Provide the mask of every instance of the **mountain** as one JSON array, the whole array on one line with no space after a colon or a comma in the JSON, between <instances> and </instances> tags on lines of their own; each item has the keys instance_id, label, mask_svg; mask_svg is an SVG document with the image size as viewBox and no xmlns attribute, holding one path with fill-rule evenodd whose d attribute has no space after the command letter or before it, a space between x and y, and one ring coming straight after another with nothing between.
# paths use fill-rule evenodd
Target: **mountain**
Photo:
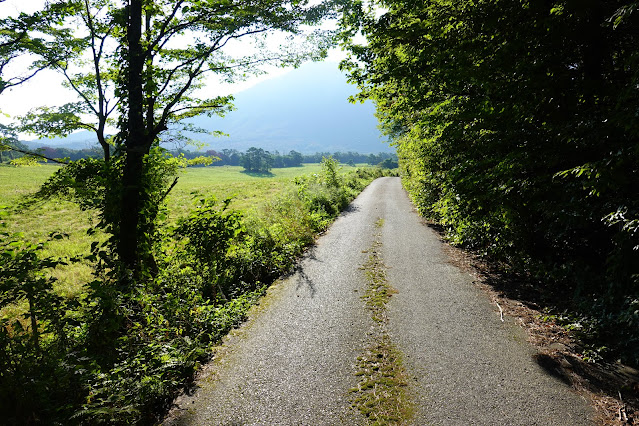
<instances>
[{"instance_id":1,"label":"mountain","mask_svg":"<svg viewBox=\"0 0 639 426\"><path fill-rule=\"evenodd\" d=\"M38 139L27 141L21 141L31 149L39 148L44 146L48 146L54 148L65 148L77 150L99 146L94 133L89 131L80 131L63 138L58 137L47 139Z\"/></svg>"},{"instance_id":2,"label":"mountain","mask_svg":"<svg viewBox=\"0 0 639 426\"><path fill-rule=\"evenodd\" d=\"M209 134L187 134L191 139L208 144L204 149L220 150L226 148L243 151L253 146L272 151L288 152L294 150L303 153L349 151L364 153L391 152L392 148L382 140L377 124L372 103L352 104L347 101L348 97L356 93L356 88L346 82L346 78L338 69L336 63L308 63L281 76L267 80L235 95L235 110L230 112L224 117L211 117L201 116L188 120L196 126L211 131L219 130L230 136L217 137ZM79 132L66 138L35 141L38 146L85 148L91 137L90 132Z\"/></svg>"},{"instance_id":3,"label":"mountain","mask_svg":"<svg viewBox=\"0 0 639 426\"><path fill-rule=\"evenodd\" d=\"M356 93L356 88L346 83L346 78L338 69L336 63L309 63L282 76L268 80L237 94L235 100L236 110L229 113L224 117L199 117L192 121L195 125L210 130L219 130L230 135L222 138L205 135L192 135L197 139L210 144L210 149L225 148L234 148L242 151L252 146L260 147L270 151L278 150L284 152L295 150L304 153L320 152L351 151L366 153L394 150L381 140L372 103L350 104L347 97Z\"/></svg>"}]
</instances>

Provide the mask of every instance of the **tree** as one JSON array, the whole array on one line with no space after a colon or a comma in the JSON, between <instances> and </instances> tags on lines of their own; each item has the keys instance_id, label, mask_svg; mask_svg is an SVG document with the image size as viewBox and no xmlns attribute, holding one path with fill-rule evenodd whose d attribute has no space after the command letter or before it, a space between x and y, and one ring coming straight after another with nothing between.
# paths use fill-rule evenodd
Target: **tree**
<instances>
[{"instance_id":1,"label":"tree","mask_svg":"<svg viewBox=\"0 0 639 426\"><path fill-rule=\"evenodd\" d=\"M293 150L289 152L286 164L287 167L297 167L301 166L303 161L303 157L302 154L296 151Z\"/></svg>"},{"instance_id":2,"label":"tree","mask_svg":"<svg viewBox=\"0 0 639 426\"><path fill-rule=\"evenodd\" d=\"M317 22L326 11L325 6L308 7L306 3L287 0L262 0L246 3L229 3L225 1L172 1L164 0L148 3L141 0L130 0L126 12L126 36L121 39L123 62L126 66L126 77L120 88L126 100L123 104L126 118L122 131L126 154L122 183L122 208L120 217L118 255L128 269L135 271L142 267L140 253L145 244L145 228L141 222L148 198L143 188L144 174L144 158L158 141L158 136L168 129L168 125L198 114L224 110L230 99L222 97L201 100L192 95L205 74L213 72L232 79L237 71L244 71L258 63L272 61L282 64L296 64L302 59L323 52L307 51L271 56L260 56L230 61L221 54L221 49L231 40L275 30L297 33L300 25ZM170 44L179 36L192 38L193 43L179 47Z\"/></svg>"},{"instance_id":3,"label":"tree","mask_svg":"<svg viewBox=\"0 0 639 426\"><path fill-rule=\"evenodd\" d=\"M64 84L77 96L78 101L67 103L59 107L41 106L33 109L21 119L20 131L37 134L42 137L66 136L77 130L88 130L93 132L102 150L106 162L110 161L111 149L106 132L107 126L116 124L114 117L119 101L115 93L115 86L120 77L114 38L118 29L116 16L117 10L111 0L66 0L50 4L43 12L47 16L55 16L57 20L50 20L44 32L54 37L54 41L48 42L47 50L31 52L46 60L48 68L53 70L63 77ZM54 56L49 52L56 52Z\"/></svg>"},{"instance_id":4,"label":"tree","mask_svg":"<svg viewBox=\"0 0 639 426\"><path fill-rule=\"evenodd\" d=\"M258 39L273 30L297 35L302 25L316 23L331 10L328 3L312 6L296 0L263 0L233 3L221 0L129 0L124 7L114 0L60 0L49 3L39 16L55 17L36 29L56 40L45 45L47 49L28 46L30 53L40 57L38 64L56 69L65 79L67 85L80 100L57 108L41 107L23 118L23 129L42 134L67 134L76 129L94 130L108 163L111 151L104 129L117 118L119 132L113 140L122 168L121 180L112 185L115 191L121 191L116 201L121 207L117 224L112 229L117 242L115 251L126 269L137 272L154 263L149 254L149 240L157 206L152 205L165 196L159 188L150 189L145 181L153 167L148 156L153 147L158 147L160 135L171 127L179 127L182 120L200 114L222 114L230 108L231 97L218 95L203 100L195 93L209 74L230 81L259 71L259 64L298 65L302 60L321 58L330 42L329 38L319 33L310 36L314 40L301 46L285 46L274 52L264 48L243 57L229 56L224 47L237 40L252 37ZM21 16L16 22L26 28L23 37L18 34L11 40L29 39L33 17ZM152 197L149 191L161 191ZM53 56L48 52L61 52Z\"/></svg>"},{"instance_id":5,"label":"tree","mask_svg":"<svg viewBox=\"0 0 639 426\"><path fill-rule=\"evenodd\" d=\"M8 17L0 20L0 95L6 90L23 84L32 79L43 70L48 68L59 59L58 50L52 47L54 43L47 36L58 38L64 38L68 34L67 30L54 30L49 23L59 17L55 10L44 10L31 15L23 13L16 17ZM15 138L16 130L12 127L2 125L2 131L3 135L0 139L0 151L15 151L21 154L28 153L26 147L19 145ZM16 59L20 59L23 63L22 67L15 66Z\"/></svg>"},{"instance_id":6,"label":"tree","mask_svg":"<svg viewBox=\"0 0 639 426\"><path fill-rule=\"evenodd\" d=\"M240 165L241 156L239 152L237 150L233 149L223 149L222 152L227 159L229 165L233 166L237 166Z\"/></svg>"},{"instance_id":7,"label":"tree","mask_svg":"<svg viewBox=\"0 0 639 426\"><path fill-rule=\"evenodd\" d=\"M51 49L51 42L44 37L45 33L64 38L65 32L56 32L51 34L49 24L52 19L56 19L56 14L48 11L42 11L31 15L23 13L16 17L8 17L0 20L0 94L7 89L20 85L32 79L44 69L48 68L57 57L56 50ZM28 65L17 68L12 66L17 58L23 60L28 59Z\"/></svg>"},{"instance_id":8,"label":"tree","mask_svg":"<svg viewBox=\"0 0 639 426\"><path fill-rule=\"evenodd\" d=\"M260 148L250 147L242 157L239 164L248 172L263 173L269 173L273 165L273 159L270 153Z\"/></svg>"},{"instance_id":9,"label":"tree","mask_svg":"<svg viewBox=\"0 0 639 426\"><path fill-rule=\"evenodd\" d=\"M386 169L393 169L399 167L398 162L390 158L387 158L379 163L378 166L379 166Z\"/></svg>"},{"instance_id":10,"label":"tree","mask_svg":"<svg viewBox=\"0 0 639 426\"><path fill-rule=\"evenodd\" d=\"M638 128L631 115L639 103L636 85L638 74L636 49L638 20L636 14L629 14L637 4L620 1L555 2L430 0L418 4L403 0L379 1L385 12L377 15L358 6L344 16L345 40L353 58L343 64L361 89L359 99L373 98L385 131L396 143L405 184L422 212L444 224L452 240L533 272L540 279L566 288L582 301L598 300L600 312L631 325L637 315L619 312L618 306L629 306L639 292L637 279L639 194L633 182L639 180ZM361 46L348 40L360 29L369 43Z\"/></svg>"},{"instance_id":11,"label":"tree","mask_svg":"<svg viewBox=\"0 0 639 426\"><path fill-rule=\"evenodd\" d=\"M4 156L8 156L10 160L14 160L15 156L11 155L14 148L22 148L27 149L18 141L17 136L14 130L8 126L0 124L0 164L5 160ZM8 154L2 154L6 152Z\"/></svg>"}]
</instances>

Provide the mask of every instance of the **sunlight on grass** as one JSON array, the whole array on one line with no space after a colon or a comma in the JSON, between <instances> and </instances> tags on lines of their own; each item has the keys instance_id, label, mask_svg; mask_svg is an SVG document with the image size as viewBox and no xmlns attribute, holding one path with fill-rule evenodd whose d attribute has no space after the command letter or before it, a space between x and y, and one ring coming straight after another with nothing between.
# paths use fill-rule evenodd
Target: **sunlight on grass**
<instances>
[{"instance_id":1,"label":"sunlight on grass","mask_svg":"<svg viewBox=\"0 0 639 426\"><path fill-rule=\"evenodd\" d=\"M273 169L270 176L255 176L244 173L243 168L230 166L190 168L181 172L178 183L168 197L169 221L173 222L190 211L197 199L214 197L220 202L228 197L234 197L230 207L244 212L249 217L253 215L255 210L283 192L293 188L293 177L318 173L322 170L320 164L307 164L301 167ZM61 200L51 200L22 211L13 211L1 222L0 231L12 233L22 232L24 239L35 242L44 241L52 231L68 234L69 238L51 241L41 255L54 257L77 256L87 254L96 237L85 234L95 219L92 212L83 212L72 202ZM47 164L36 167L18 167L0 166L0 206L15 207L27 196L37 191L39 187L59 166ZM83 292L85 284L93 279L92 268L88 261L59 267L50 274L59 280L55 286L56 292L66 297L73 297ZM3 309L0 314L14 316L27 307L14 306Z\"/></svg>"},{"instance_id":2,"label":"sunlight on grass","mask_svg":"<svg viewBox=\"0 0 639 426\"><path fill-rule=\"evenodd\" d=\"M34 192L52 173L61 166L55 165L47 164L42 166L30 167L13 167L4 165L0 165L0 205L10 205L14 203L22 197Z\"/></svg>"},{"instance_id":3,"label":"sunlight on grass","mask_svg":"<svg viewBox=\"0 0 639 426\"><path fill-rule=\"evenodd\" d=\"M198 168L189 168L180 176L178 185L174 189L169 197L168 203L172 220L185 214L193 207L193 201L201 198L214 196L219 202L232 196L231 208L247 212L260 205L274 196L291 187L293 178L297 176L318 173L321 169L320 164L308 164L301 167L284 168L272 170L272 176L266 177L253 176L242 172L244 168L237 166L229 166Z\"/></svg>"}]
</instances>

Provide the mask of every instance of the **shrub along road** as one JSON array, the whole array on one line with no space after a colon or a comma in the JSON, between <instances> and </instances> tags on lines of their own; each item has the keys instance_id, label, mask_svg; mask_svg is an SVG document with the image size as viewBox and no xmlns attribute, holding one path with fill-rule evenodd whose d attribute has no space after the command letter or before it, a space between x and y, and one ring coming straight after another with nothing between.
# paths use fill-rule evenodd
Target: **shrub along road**
<instances>
[{"instance_id":1,"label":"shrub along road","mask_svg":"<svg viewBox=\"0 0 639 426\"><path fill-rule=\"evenodd\" d=\"M473 278L449 263L437 235L422 223L396 178L380 178L370 185L317 243L300 264L296 273L276 283L247 323L230 335L206 369L194 395L181 397L165 424L175 425L362 424L378 419L379 424L436 424L589 425L594 414L586 401L560 380L549 374L534 361L534 351L526 341L525 334L508 316L503 323L495 305L471 283ZM371 297L384 289L393 296L375 305Z\"/></svg>"}]
</instances>

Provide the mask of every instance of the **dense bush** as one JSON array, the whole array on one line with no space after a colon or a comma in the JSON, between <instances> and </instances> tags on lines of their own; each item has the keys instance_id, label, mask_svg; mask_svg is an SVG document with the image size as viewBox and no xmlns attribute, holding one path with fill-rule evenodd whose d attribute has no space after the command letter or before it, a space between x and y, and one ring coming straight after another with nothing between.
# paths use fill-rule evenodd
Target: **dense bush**
<instances>
[{"instance_id":1,"label":"dense bush","mask_svg":"<svg viewBox=\"0 0 639 426\"><path fill-rule=\"evenodd\" d=\"M450 239L529 276L544 292L553 293L557 309L570 309L589 318L606 345L625 361L639 363L639 232L639 163L637 114L637 50L639 15L630 13L637 7L622 1L556 2L431 0L418 4L403 0L388 0L384 14L374 15L358 10L344 18L351 35L360 28L369 41L367 46L350 45L355 60L345 64L362 90L361 97L374 99L387 132L396 142L405 185L422 213L444 225Z\"/></svg>"}]
</instances>

